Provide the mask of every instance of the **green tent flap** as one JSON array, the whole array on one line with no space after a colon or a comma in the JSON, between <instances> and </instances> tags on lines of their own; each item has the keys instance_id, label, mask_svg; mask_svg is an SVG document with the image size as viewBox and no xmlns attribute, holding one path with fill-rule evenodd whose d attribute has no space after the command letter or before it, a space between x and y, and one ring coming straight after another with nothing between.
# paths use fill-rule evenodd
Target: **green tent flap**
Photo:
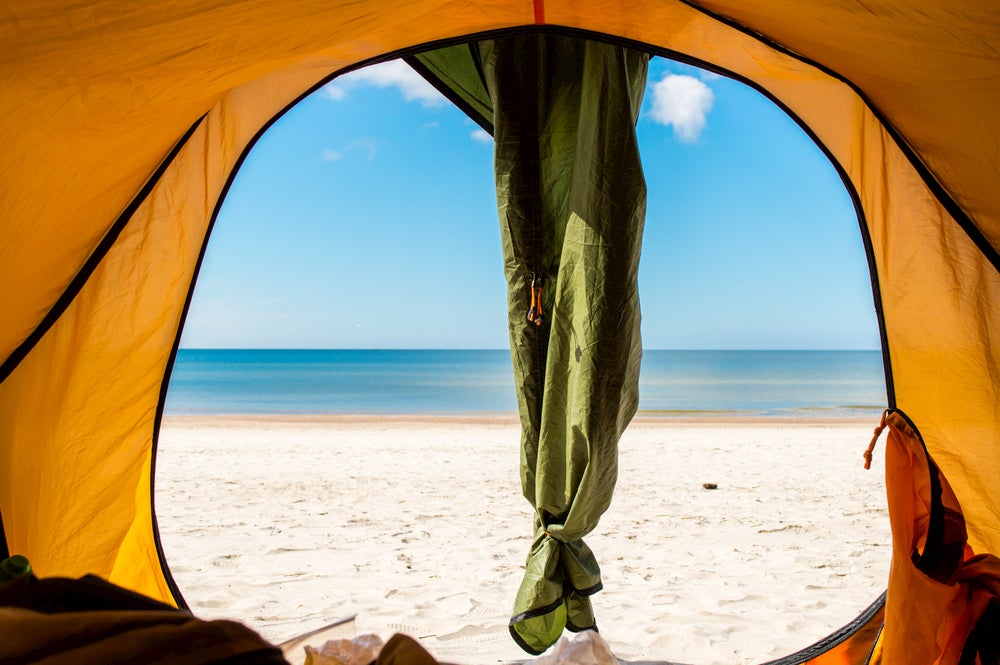
<instances>
[{"instance_id":1,"label":"green tent flap","mask_svg":"<svg viewBox=\"0 0 1000 665\"><path fill-rule=\"evenodd\" d=\"M495 174L508 295L510 341L522 430L521 477L523 493L535 510L535 534L510 625L512 636L528 653L539 654L557 641L564 629L579 630L597 627L588 596L602 588L597 558L581 539L593 530L610 503L617 476L617 443L638 404L638 378L641 350L637 274L645 210L645 184L634 130L644 89L648 56L621 47L558 35L521 35L452 47L417 57L419 70L452 90L451 98L490 114L495 141ZM485 110L483 89L493 108Z\"/></svg>"},{"instance_id":2,"label":"green tent flap","mask_svg":"<svg viewBox=\"0 0 1000 665\"><path fill-rule=\"evenodd\" d=\"M483 73L478 43L471 42L425 52L404 59L405 61L491 135L493 134L493 105Z\"/></svg>"}]
</instances>

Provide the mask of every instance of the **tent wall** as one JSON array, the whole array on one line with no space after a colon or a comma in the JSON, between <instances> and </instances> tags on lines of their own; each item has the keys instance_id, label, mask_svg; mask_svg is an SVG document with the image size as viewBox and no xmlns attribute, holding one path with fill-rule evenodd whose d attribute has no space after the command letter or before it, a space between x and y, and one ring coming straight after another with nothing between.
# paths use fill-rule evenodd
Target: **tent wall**
<instances>
[{"instance_id":1,"label":"tent wall","mask_svg":"<svg viewBox=\"0 0 1000 665\"><path fill-rule=\"evenodd\" d=\"M278 112L328 75L359 63L431 42L492 30L543 24L600 33L653 46L729 73L765 91L812 133L854 193L873 262L895 403L914 423L965 512L970 544L976 552L1000 552L1000 292L1000 163L1000 18L986 4L969 0L852 2L824 0L637 1L626 3L592 0L359 2L174 0L147 6L116 0L80 2L9 2L0 16L0 144L0 419L0 511L11 550L26 553L44 575L95 573L158 598L171 598L153 543L150 477L162 388L202 246L218 202L245 148ZM192 126L195 130L141 201L136 196ZM104 237L131 205L111 250L94 255ZM100 260L92 274L80 273L91 257Z\"/></svg>"},{"instance_id":2,"label":"tent wall","mask_svg":"<svg viewBox=\"0 0 1000 665\"><path fill-rule=\"evenodd\" d=\"M2 195L4 242L0 242L0 283L7 317L0 329L0 356L5 362L0 385L0 505L11 552L27 553L39 574L76 576L91 572L169 603L173 597L156 555L152 518L150 477L161 390L198 259L219 199L246 147L267 123L318 81L355 62L406 46L409 23L427 24L427 12L459 13L438 4L402 12L383 6L381 14L361 11L355 16L330 11L327 3L235 5L214 20L202 14L201 3L176 3L159 15L109 5L101 11L40 10L22 19L8 44L39 34L63 35L73 58L64 49L36 54L26 45L18 52L23 65L7 83L19 98L33 100L14 109L16 123L1 130L22 160L6 159ZM193 122L199 125L65 312L51 328L39 326L98 247L105 233ZM7 359L28 347L24 359L15 364ZM365 37L375 31L384 37L376 42ZM312 34L308 47L299 41Z\"/></svg>"}]
</instances>

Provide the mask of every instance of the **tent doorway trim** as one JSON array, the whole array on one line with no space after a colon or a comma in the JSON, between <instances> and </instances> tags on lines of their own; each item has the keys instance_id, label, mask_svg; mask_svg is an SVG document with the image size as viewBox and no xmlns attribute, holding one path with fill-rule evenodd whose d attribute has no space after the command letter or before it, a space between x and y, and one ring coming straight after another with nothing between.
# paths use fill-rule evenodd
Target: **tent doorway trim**
<instances>
[{"instance_id":1,"label":"tent doorway trim","mask_svg":"<svg viewBox=\"0 0 1000 665\"><path fill-rule=\"evenodd\" d=\"M373 64L412 56L425 51L478 39L516 34L549 33L579 37L628 47L706 70L742 83L762 95L794 121L824 155L838 174L853 203L869 269L869 275L878 323L889 407L895 407L891 368L878 280L870 235L858 194L846 171L815 133L802 119L765 88L741 75L708 62L668 49L592 31L554 26L527 26L486 32L459 38L438 41L392 52L337 71L319 80L268 120L247 143L230 172L214 207L192 278L161 387L153 435L153 470L150 493L152 504L155 485L156 452L169 382L178 351L186 317L195 291L200 270L215 224L233 183L246 159L266 132L289 111L304 99L341 76ZM855 619L831 635L800 651L773 662L782 665L803 662L837 646L874 618L884 605L884 594ZM156 550L165 576L177 603L183 608L187 605L171 573L160 539L154 506L152 513Z\"/></svg>"}]
</instances>

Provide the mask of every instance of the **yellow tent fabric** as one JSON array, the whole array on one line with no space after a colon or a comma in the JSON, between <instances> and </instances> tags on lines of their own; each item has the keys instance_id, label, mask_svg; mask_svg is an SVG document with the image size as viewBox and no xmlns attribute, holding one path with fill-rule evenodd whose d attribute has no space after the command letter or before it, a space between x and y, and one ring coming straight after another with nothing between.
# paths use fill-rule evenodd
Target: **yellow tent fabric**
<instances>
[{"instance_id":1,"label":"yellow tent fabric","mask_svg":"<svg viewBox=\"0 0 1000 665\"><path fill-rule=\"evenodd\" d=\"M0 473L0 515L10 550L26 554L43 574L76 576L91 572L168 602L175 596L157 548L150 486L164 388L207 233L233 173L258 135L289 105L339 72L370 62L494 31L535 26L611 40L702 65L750 84L768 95L803 126L830 158L855 200L869 256L883 336L890 406L906 416L961 507L970 552L980 556L1000 551L1000 186L1000 12L979 0L640 0L624 3L583 0L415 0L411 2L315 0L172 0L140 4L118 0L9 0L0 13ZM879 653L898 654L920 628L886 620ZM888 596L886 616L920 605L918 591ZM911 662L945 662L943 646L931 644ZM901 566L912 554L896 549Z\"/></svg>"}]
</instances>

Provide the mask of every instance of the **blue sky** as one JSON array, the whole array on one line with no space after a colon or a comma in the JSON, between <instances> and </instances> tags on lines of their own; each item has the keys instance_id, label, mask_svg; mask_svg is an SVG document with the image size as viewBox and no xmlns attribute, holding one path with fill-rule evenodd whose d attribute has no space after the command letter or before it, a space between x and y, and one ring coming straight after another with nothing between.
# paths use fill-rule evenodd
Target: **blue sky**
<instances>
[{"instance_id":1,"label":"blue sky","mask_svg":"<svg viewBox=\"0 0 1000 665\"><path fill-rule=\"evenodd\" d=\"M489 137L398 61L343 76L292 109L261 138L235 180L213 232L182 339L188 348L505 348L507 344L505 296ZM739 83L666 60L653 59L638 132L649 198L639 278L644 346L651 349L876 349L878 335L868 271L853 205L833 167L795 123L761 95Z\"/></svg>"}]
</instances>

